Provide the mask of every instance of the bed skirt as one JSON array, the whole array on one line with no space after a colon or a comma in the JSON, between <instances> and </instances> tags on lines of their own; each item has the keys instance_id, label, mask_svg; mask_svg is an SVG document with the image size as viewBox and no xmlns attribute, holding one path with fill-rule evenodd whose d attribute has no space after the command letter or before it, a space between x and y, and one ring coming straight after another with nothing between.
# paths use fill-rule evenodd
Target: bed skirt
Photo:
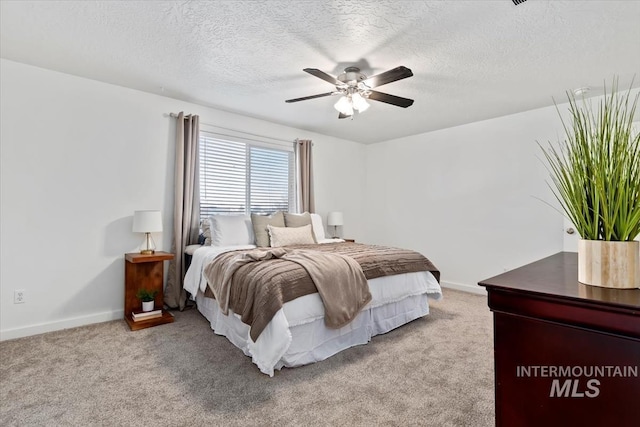
<instances>
[{"instance_id":1,"label":"bed skirt","mask_svg":"<svg viewBox=\"0 0 640 427\"><path fill-rule=\"evenodd\" d=\"M214 332L227 338L232 343L250 357L263 373L273 376L275 370L284 367L295 367L321 361L347 348L368 343L373 336L388 332L411 321L429 314L429 298L439 299L441 295L438 287L431 292L422 292L378 305L365 307L352 322L339 329L326 328L323 317L312 316L308 319L303 319L291 313L287 313L287 304L277 314L255 343L249 337L249 326L243 323L238 315L231 312L229 316L223 315L215 300L204 296L203 292L198 292L196 299L198 310L209 321Z\"/></svg>"}]
</instances>

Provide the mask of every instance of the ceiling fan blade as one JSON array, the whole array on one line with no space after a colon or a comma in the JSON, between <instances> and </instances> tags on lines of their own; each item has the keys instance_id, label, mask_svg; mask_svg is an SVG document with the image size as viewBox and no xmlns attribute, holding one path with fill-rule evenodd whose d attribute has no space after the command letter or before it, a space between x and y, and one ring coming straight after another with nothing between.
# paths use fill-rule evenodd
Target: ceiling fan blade
<instances>
[{"instance_id":1,"label":"ceiling fan blade","mask_svg":"<svg viewBox=\"0 0 640 427\"><path fill-rule=\"evenodd\" d=\"M310 74L326 81L334 85L338 86L342 86L345 84L334 77L318 69L312 68L306 68L302 70Z\"/></svg>"},{"instance_id":2,"label":"ceiling fan blade","mask_svg":"<svg viewBox=\"0 0 640 427\"><path fill-rule=\"evenodd\" d=\"M406 98L396 96L376 91L369 91L370 93L367 99L370 99L382 102L401 107L406 108L410 106L414 103L414 100Z\"/></svg>"},{"instance_id":3,"label":"ceiling fan blade","mask_svg":"<svg viewBox=\"0 0 640 427\"><path fill-rule=\"evenodd\" d=\"M374 88L380 86L399 80L413 76L413 74L410 69L403 66L400 66L395 68L371 77L370 77L362 82L370 88Z\"/></svg>"},{"instance_id":4,"label":"ceiling fan blade","mask_svg":"<svg viewBox=\"0 0 640 427\"><path fill-rule=\"evenodd\" d=\"M342 113L339 113L338 119L339 117L339 119L343 119L348 118L353 116L350 115L346 115Z\"/></svg>"},{"instance_id":5,"label":"ceiling fan blade","mask_svg":"<svg viewBox=\"0 0 640 427\"><path fill-rule=\"evenodd\" d=\"M286 100L284 101L287 103L297 102L312 99L328 96L335 95L333 94L337 94L340 92L330 92L326 93L320 94L310 96L292 99Z\"/></svg>"}]
</instances>

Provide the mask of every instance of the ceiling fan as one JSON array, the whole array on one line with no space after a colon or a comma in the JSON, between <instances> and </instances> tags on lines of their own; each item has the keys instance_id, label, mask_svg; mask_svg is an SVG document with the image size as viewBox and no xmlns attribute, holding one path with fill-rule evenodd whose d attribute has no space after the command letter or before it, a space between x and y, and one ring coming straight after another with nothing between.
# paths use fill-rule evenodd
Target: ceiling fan
<instances>
[{"instance_id":1,"label":"ceiling fan","mask_svg":"<svg viewBox=\"0 0 640 427\"><path fill-rule=\"evenodd\" d=\"M405 108L411 106L415 100L396 96L372 90L373 88L412 76L412 71L408 68L401 66L395 68L371 77L365 76L358 67L346 67L344 72L338 76L334 77L318 69L306 67L303 71L335 85L335 91L304 97L286 100L287 103L291 103L328 96L342 95L334 107L340 112L338 118L341 119L353 116L355 110L360 113L365 111L369 106L367 99L378 101Z\"/></svg>"}]
</instances>

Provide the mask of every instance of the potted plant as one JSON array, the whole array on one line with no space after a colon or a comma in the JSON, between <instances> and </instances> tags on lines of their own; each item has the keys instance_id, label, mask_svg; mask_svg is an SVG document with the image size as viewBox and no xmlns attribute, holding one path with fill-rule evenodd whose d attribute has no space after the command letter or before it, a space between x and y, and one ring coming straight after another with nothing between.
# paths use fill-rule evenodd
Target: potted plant
<instances>
[{"instance_id":1,"label":"potted plant","mask_svg":"<svg viewBox=\"0 0 640 427\"><path fill-rule=\"evenodd\" d=\"M617 79L614 78L610 95L606 91L596 110L584 98L579 104L573 94L568 92L570 119L569 125L560 117L567 137L557 148L550 144L548 149L542 149L548 162L554 186L550 187L581 238L578 247L578 281L585 284L615 288L640 288L640 242L635 240L640 234L640 133L633 129L633 121L639 96L631 97L631 89L624 94L617 91Z\"/></svg>"},{"instance_id":2,"label":"potted plant","mask_svg":"<svg viewBox=\"0 0 640 427\"><path fill-rule=\"evenodd\" d=\"M158 292L159 291L153 290L153 291L145 289L139 289L136 295L142 302L142 311L145 312L152 311L154 308L154 299Z\"/></svg>"}]
</instances>

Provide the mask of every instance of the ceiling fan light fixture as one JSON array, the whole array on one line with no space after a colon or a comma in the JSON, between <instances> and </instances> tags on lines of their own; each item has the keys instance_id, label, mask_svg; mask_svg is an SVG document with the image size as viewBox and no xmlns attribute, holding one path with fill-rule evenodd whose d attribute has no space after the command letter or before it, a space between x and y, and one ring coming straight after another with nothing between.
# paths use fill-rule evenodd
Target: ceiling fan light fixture
<instances>
[{"instance_id":1,"label":"ceiling fan light fixture","mask_svg":"<svg viewBox=\"0 0 640 427\"><path fill-rule=\"evenodd\" d=\"M375 91L371 89L413 76L413 72L409 68L402 66L397 67L374 76L368 77L361 73L359 67L353 67L346 67L343 73L336 77L330 75L318 69L312 68L306 68L302 70L333 85L335 89L331 92L285 100L285 102L290 103L336 95L340 95L340 99L334 104L334 108L340 113L338 118L342 119L353 116L355 110L361 113L367 110L370 105L368 101L372 100L404 108L411 106L414 100Z\"/></svg>"},{"instance_id":2,"label":"ceiling fan light fixture","mask_svg":"<svg viewBox=\"0 0 640 427\"><path fill-rule=\"evenodd\" d=\"M348 96L342 96L336 103L334 106L335 109L344 115L350 116L353 115L353 106L351 100Z\"/></svg>"},{"instance_id":3,"label":"ceiling fan light fixture","mask_svg":"<svg viewBox=\"0 0 640 427\"><path fill-rule=\"evenodd\" d=\"M361 113L365 111L369 108L370 105L363 96L359 95L361 94L357 92L352 95L351 101L352 99L353 108L357 110Z\"/></svg>"}]
</instances>

